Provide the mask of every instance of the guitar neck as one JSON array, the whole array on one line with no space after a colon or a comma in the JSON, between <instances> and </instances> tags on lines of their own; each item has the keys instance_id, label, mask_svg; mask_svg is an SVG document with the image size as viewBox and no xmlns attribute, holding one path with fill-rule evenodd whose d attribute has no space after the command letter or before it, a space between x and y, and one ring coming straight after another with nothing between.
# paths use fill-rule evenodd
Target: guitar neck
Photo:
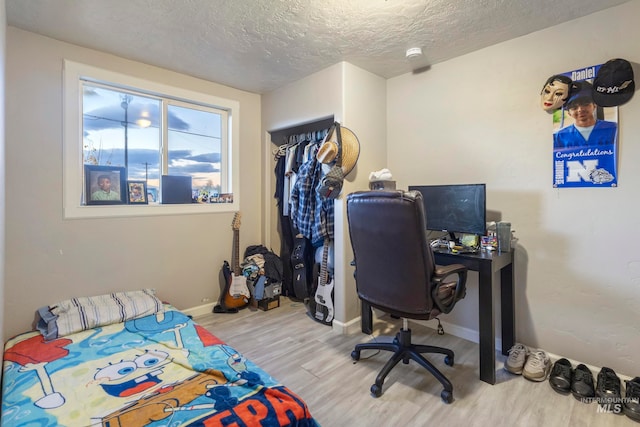
<instances>
[{"instance_id":1,"label":"guitar neck","mask_svg":"<svg viewBox=\"0 0 640 427\"><path fill-rule=\"evenodd\" d=\"M239 245L239 229L233 229L233 245L232 260L232 264L231 268L234 274L234 275L238 276L242 274L239 263L239 252L240 254Z\"/></svg>"},{"instance_id":2,"label":"guitar neck","mask_svg":"<svg viewBox=\"0 0 640 427\"><path fill-rule=\"evenodd\" d=\"M323 251L321 267L319 275L319 285L322 286L326 285L328 276L328 270L327 266L329 246L330 243L328 238L325 238L323 245Z\"/></svg>"}]
</instances>

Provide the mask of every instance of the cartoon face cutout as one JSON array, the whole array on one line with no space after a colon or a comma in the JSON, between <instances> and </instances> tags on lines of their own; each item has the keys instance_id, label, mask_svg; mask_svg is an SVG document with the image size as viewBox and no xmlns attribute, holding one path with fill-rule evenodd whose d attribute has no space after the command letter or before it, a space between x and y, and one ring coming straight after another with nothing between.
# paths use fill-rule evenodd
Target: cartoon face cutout
<instances>
[{"instance_id":1,"label":"cartoon face cutout","mask_svg":"<svg viewBox=\"0 0 640 427\"><path fill-rule=\"evenodd\" d=\"M567 99L570 91L569 84L559 80L554 80L550 79L543 88L541 94L541 105L544 110L548 112L552 112L562 107L562 106Z\"/></svg>"},{"instance_id":2,"label":"cartoon face cutout","mask_svg":"<svg viewBox=\"0 0 640 427\"><path fill-rule=\"evenodd\" d=\"M165 352L157 350L148 351L132 360L127 361L123 360L117 363L109 365L98 370L93 379L101 381L101 386L108 395L119 397L127 397L145 391L163 381L158 376L163 372L160 368L166 364L169 354Z\"/></svg>"}]
</instances>

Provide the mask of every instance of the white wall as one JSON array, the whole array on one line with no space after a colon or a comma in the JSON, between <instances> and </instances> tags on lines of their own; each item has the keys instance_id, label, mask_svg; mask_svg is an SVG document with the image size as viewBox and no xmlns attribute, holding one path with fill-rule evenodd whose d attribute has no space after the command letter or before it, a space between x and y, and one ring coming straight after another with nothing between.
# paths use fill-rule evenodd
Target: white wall
<instances>
[{"instance_id":1,"label":"white wall","mask_svg":"<svg viewBox=\"0 0 640 427\"><path fill-rule=\"evenodd\" d=\"M0 0L0 195L0 228L0 342L4 342L4 332L3 328L4 322L4 303L5 271L5 205L6 203L4 195L6 194L5 189L5 79L6 57L6 19L5 0Z\"/></svg>"},{"instance_id":2,"label":"white wall","mask_svg":"<svg viewBox=\"0 0 640 427\"><path fill-rule=\"evenodd\" d=\"M63 220L62 215L62 96L62 74L63 58L190 90L238 101L240 105L240 150L242 170L240 180L242 223L240 234L240 247L261 243L261 192L256 183L261 181L260 96L99 52L60 42L8 26L7 31L6 118L6 173L8 185L6 191L6 274L4 308L6 337L29 329L37 307L75 296L100 295L111 291L155 287L159 297L182 309L203 305L203 297L217 302L221 289L220 270L224 260L229 260L232 252L232 213L101 219Z\"/></svg>"},{"instance_id":3,"label":"white wall","mask_svg":"<svg viewBox=\"0 0 640 427\"><path fill-rule=\"evenodd\" d=\"M386 122L385 117L385 80L350 64L342 62L280 89L263 96L262 102L263 120L263 127L265 131L281 129L333 115L336 120L353 131L360 141L361 153L356 167L348 176L344 184L342 194L335 204L335 263L334 279L335 329L346 328L349 321L353 321L359 314L358 302L353 281L353 268L349 266L352 256L347 234L344 207L344 196L350 192L368 188L368 172L382 168L386 154L385 139ZM267 207L273 219L264 228L271 227L271 245L275 248L279 247L279 239L276 227L277 222L275 200ZM271 184L266 194L273 195L275 180L272 161L271 167L267 169L265 179ZM268 140L264 144L271 144Z\"/></svg>"},{"instance_id":4,"label":"white wall","mask_svg":"<svg viewBox=\"0 0 640 427\"><path fill-rule=\"evenodd\" d=\"M263 144L265 148L265 162L263 182L267 184L264 192L266 197L265 205L265 223L264 228L267 233L265 241L278 253L280 246L280 240L277 230L277 204L273 196L275 189L275 177L274 173L275 161L271 151L274 146L271 142L269 132L289 128L303 123L307 123L334 116L337 121L342 115L341 98L326 88L332 88L336 92L341 92L342 82L342 66L337 64L270 93L263 95L261 101L262 114Z\"/></svg>"},{"instance_id":5,"label":"white wall","mask_svg":"<svg viewBox=\"0 0 640 427\"><path fill-rule=\"evenodd\" d=\"M345 294L340 298L336 297L336 302L344 305L344 314L342 318L346 323L360 316L360 302L357 296L353 274L354 270L350 263L353 259L353 253L350 242L346 210L346 194L357 191L368 190L370 172L379 170L386 167L386 82L379 77L346 62L344 70L344 124L356 133L360 143L360 155L355 169L346 178L341 197L336 200L335 209L336 234L335 239L335 258L344 261L336 264L335 284L344 283ZM359 330L359 322L357 322L354 329Z\"/></svg>"},{"instance_id":6,"label":"white wall","mask_svg":"<svg viewBox=\"0 0 640 427\"><path fill-rule=\"evenodd\" d=\"M640 63L640 27L636 19L640 14L640 1L633 1L623 5L438 64L422 74L406 74L388 81L388 118L387 131L388 165L402 187L414 184L486 182L488 191L488 209L500 212L504 220L511 221L520 242L515 252L517 341L596 366L608 366L623 374L638 375L640 284L640 223L638 190L640 175L636 162L640 155L640 94L619 109L620 137L618 188L553 189L552 184L552 156L551 117L539 107L539 93L547 77L619 57ZM468 296L446 320L459 327L477 330L477 274L471 273Z\"/></svg>"}]
</instances>

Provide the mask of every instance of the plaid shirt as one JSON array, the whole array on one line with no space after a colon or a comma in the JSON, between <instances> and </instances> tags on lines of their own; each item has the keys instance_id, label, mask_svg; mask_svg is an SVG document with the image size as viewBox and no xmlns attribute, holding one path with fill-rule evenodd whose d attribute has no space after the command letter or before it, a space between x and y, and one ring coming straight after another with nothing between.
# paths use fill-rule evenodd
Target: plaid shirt
<instances>
[{"instance_id":1,"label":"plaid shirt","mask_svg":"<svg viewBox=\"0 0 640 427\"><path fill-rule=\"evenodd\" d=\"M334 232L334 199L323 199L315 189L320 183L322 175L322 165L313 154L309 160L300 166L294 186L291 192L290 199L291 206L290 213L294 228L310 240L313 246L317 247L322 245L326 236L333 240Z\"/></svg>"}]
</instances>

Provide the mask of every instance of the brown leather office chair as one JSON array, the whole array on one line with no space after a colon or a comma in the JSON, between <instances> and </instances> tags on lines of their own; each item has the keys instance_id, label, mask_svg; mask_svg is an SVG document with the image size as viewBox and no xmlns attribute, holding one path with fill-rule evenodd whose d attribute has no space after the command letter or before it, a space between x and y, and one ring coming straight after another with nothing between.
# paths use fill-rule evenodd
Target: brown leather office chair
<instances>
[{"instance_id":1,"label":"brown leather office chair","mask_svg":"<svg viewBox=\"0 0 640 427\"><path fill-rule=\"evenodd\" d=\"M371 388L372 395L379 398L385 378L399 361L408 364L411 359L425 368L441 382L444 388L441 395L444 402L449 403L453 400L453 388L451 382L421 353L438 353L446 355L444 362L451 367L454 363L454 354L451 350L434 346L413 344L407 319L431 320L441 313L450 313L457 301L465 297L467 268L458 264L441 267L435 265L433 252L427 239L422 195L415 191L368 191L349 194L347 198L347 212L351 242L354 254L355 273L357 292L363 303L403 319L403 326L392 342L374 342L357 344L351 356L356 361L360 359L360 351L367 349L392 351L393 355L383 367Z\"/></svg>"}]
</instances>

